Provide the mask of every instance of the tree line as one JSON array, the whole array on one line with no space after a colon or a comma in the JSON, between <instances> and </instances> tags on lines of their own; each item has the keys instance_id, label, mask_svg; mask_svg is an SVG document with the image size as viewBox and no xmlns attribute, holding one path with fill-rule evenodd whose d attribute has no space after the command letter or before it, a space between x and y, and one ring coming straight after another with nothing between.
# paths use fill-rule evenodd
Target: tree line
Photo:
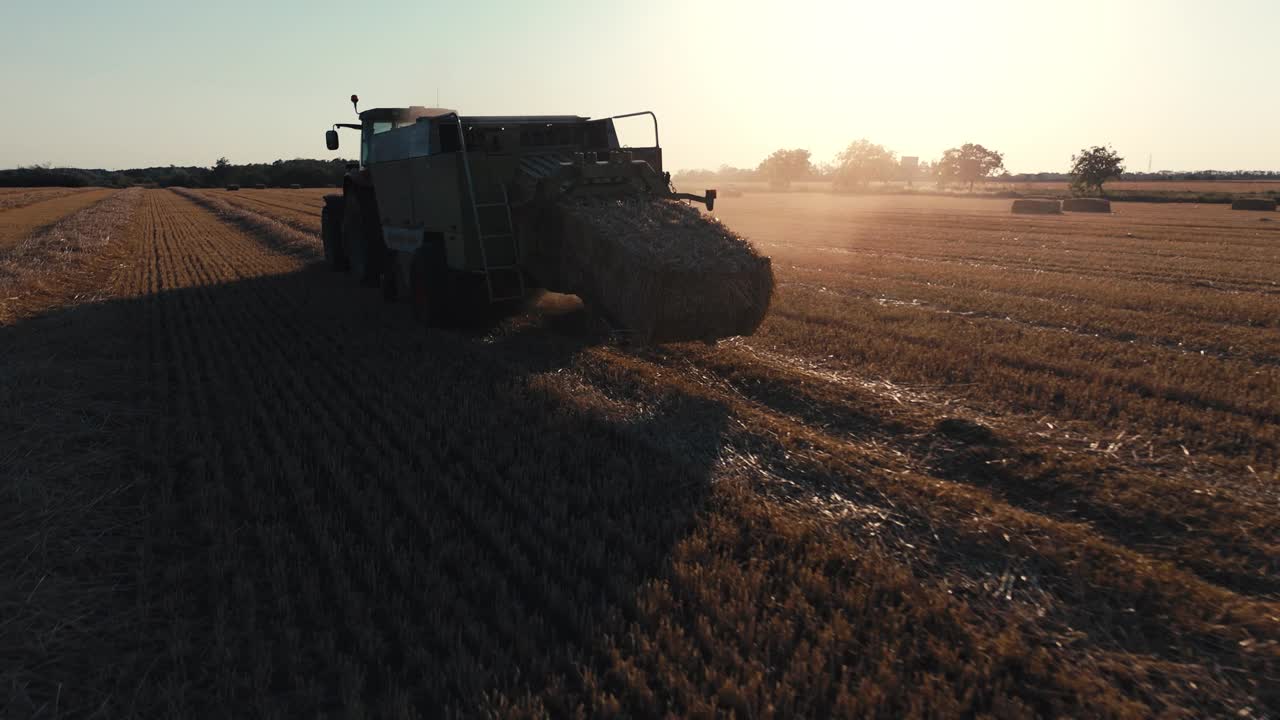
<instances>
[{"instance_id":1,"label":"tree line","mask_svg":"<svg viewBox=\"0 0 1280 720\"><path fill-rule=\"evenodd\" d=\"M866 189L872 182L907 181L934 179L940 188L952 184L965 184L970 190L975 183L994 177L1006 179L1011 177L1004 167L1004 154L977 143L967 143L947 150L934 162L920 162L918 158L901 158L883 146L861 138L836 155L833 164L815 165L807 149L780 149L762 161L756 169L757 177L767 179L775 189L785 189L795 180L815 177L830 180L836 190ZM1119 177L1124 171L1124 159L1109 147L1096 146L1083 149L1071 158L1072 166L1068 174L1074 191L1080 194L1100 193L1105 182Z\"/></svg>"},{"instance_id":2,"label":"tree line","mask_svg":"<svg viewBox=\"0 0 1280 720\"><path fill-rule=\"evenodd\" d=\"M779 149L752 168L738 168L722 164L719 170L694 170L677 173L676 181L695 183L705 181L768 181L775 189L786 189L792 182L807 180L830 181L836 190L866 189L872 182L935 181L940 188L955 184L971 188L975 183L994 178L1008 182L1067 181L1076 195L1100 194L1106 182L1117 179L1182 181L1280 180L1280 171L1259 171L1131 172L1124 166L1124 158L1108 146L1087 147L1072 155L1068 172L1009 174L1004 167L1002 153L976 143L967 143L947 150L935 162L901 157L881 145L862 139L852 143L830 162L815 162L807 149Z\"/></svg>"},{"instance_id":3,"label":"tree line","mask_svg":"<svg viewBox=\"0 0 1280 720\"><path fill-rule=\"evenodd\" d=\"M155 167L121 170L57 168L41 164L0 171L0 187L32 187L45 186L68 187L127 187L134 186L207 188L238 184L242 186L263 185L277 187L287 187L295 184L305 187L340 187L348 161L340 159L326 160L303 159L277 160L271 163L234 164L224 157L216 160L211 167L179 166Z\"/></svg>"},{"instance_id":4,"label":"tree line","mask_svg":"<svg viewBox=\"0 0 1280 720\"><path fill-rule=\"evenodd\" d=\"M1280 180L1280 171L1256 171L1132 172L1123 167L1123 160L1109 148L1086 148L1073 157L1070 172L1008 174L1003 168L1003 154L972 142L948 150L937 161L918 161L913 167L882 146L863 139L850 144L830 163L814 162L808 149L780 149L751 169L723 165L717 170L689 170L676 173L676 181L695 183L705 181L767 181L784 189L793 181L826 180L842 190L864 189L873 182L932 180L943 186L962 183L968 186L992 177L1011 182L1085 180L1075 187L1082 192L1099 192L1102 182L1121 176L1133 180L1210 181L1241 180ZM0 171L0 187L127 187L136 185L158 187L218 187L230 184L279 186L328 187L339 186L349 160L296 159L237 165L222 157L208 167L175 165L121 170L66 168L35 165Z\"/></svg>"}]
</instances>

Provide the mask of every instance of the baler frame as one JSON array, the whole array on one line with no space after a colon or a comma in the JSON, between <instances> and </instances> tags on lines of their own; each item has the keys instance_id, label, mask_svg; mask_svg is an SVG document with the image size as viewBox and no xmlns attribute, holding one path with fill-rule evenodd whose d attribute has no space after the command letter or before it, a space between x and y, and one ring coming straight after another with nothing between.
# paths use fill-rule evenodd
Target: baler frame
<instances>
[{"instance_id":1,"label":"baler frame","mask_svg":"<svg viewBox=\"0 0 1280 720\"><path fill-rule=\"evenodd\" d=\"M644 198L692 200L714 208L715 189L702 195L674 192L669 173L663 171L658 118L651 109L601 118L574 116L463 116L455 110L413 107L372 109L360 113L361 125L338 123L327 134L327 145L336 150L337 127L361 129L361 162L348 168L342 196L328 195L322 221L327 254L335 268L349 267L363 284L381 282L388 298L406 295L418 302L421 268L426 262L438 287L432 304L505 303L526 298L530 284L556 291L574 293L585 287L581 268L568 268L555 239L546 237L547 217L560 202L577 197L585 201ZM623 148L612 121L648 115L653 124L654 146ZM482 292L483 300L463 301L472 295L466 286Z\"/></svg>"}]
</instances>

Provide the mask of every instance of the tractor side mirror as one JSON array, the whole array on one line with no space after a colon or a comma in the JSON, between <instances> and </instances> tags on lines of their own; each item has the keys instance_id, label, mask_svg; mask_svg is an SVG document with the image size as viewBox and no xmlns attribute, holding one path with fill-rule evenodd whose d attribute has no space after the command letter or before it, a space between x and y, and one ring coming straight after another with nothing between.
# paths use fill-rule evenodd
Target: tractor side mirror
<instances>
[{"instance_id":1,"label":"tractor side mirror","mask_svg":"<svg viewBox=\"0 0 1280 720\"><path fill-rule=\"evenodd\" d=\"M326 146L328 150L333 151L337 150L339 147L339 140L338 133L335 129L326 130L325 136Z\"/></svg>"}]
</instances>

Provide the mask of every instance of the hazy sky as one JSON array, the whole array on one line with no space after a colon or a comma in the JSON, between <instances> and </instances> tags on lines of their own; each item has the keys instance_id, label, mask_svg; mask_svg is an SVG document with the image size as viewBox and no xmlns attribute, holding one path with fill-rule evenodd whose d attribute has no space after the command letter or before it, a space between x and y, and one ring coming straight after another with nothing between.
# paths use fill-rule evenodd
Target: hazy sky
<instances>
[{"instance_id":1,"label":"hazy sky","mask_svg":"<svg viewBox=\"0 0 1280 720\"><path fill-rule=\"evenodd\" d=\"M1086 145L1110 143L1138 170L1154 155L1154 169L1280 169L1280 0L1108 2L813 2L519 1L245 2L0 0L0 168L33 163L115 168L173 164L209 165L222 154L237 162L335 155L325 150L322 135L331 123L353 120L347 96L358 92L364 107L439 103L472 114L566 113L599 116L649 108L658 112L668 168L752 166L776 147L804 147L825 161L854 139L866 137L904 155L935 158L946 148L971 140L1004 151L1010 171L1064 171L1072 152ZM355 135L345 131L341 157L354 156Z\"/></svg>"}]
</instances>

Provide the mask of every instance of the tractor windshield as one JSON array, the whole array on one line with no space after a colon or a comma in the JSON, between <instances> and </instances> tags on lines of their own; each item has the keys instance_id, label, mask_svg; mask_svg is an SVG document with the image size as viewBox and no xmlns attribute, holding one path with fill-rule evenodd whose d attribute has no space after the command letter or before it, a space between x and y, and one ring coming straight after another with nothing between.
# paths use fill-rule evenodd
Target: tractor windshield
<instances>
[{"instance_id":1,"label":"tractor windshield","mask_svg":"<svg viewBox=\"0 0 1280 720\"><path fill-rule=\"evenodd\" d=\"M372 135L380 134L388 131L394 128L395 124L389 121L377 121L375 122L366 122L362 134L360 160L361 165L364 166L368 164L369 154L369 142Z\"/></svg>"}]
</instances>

